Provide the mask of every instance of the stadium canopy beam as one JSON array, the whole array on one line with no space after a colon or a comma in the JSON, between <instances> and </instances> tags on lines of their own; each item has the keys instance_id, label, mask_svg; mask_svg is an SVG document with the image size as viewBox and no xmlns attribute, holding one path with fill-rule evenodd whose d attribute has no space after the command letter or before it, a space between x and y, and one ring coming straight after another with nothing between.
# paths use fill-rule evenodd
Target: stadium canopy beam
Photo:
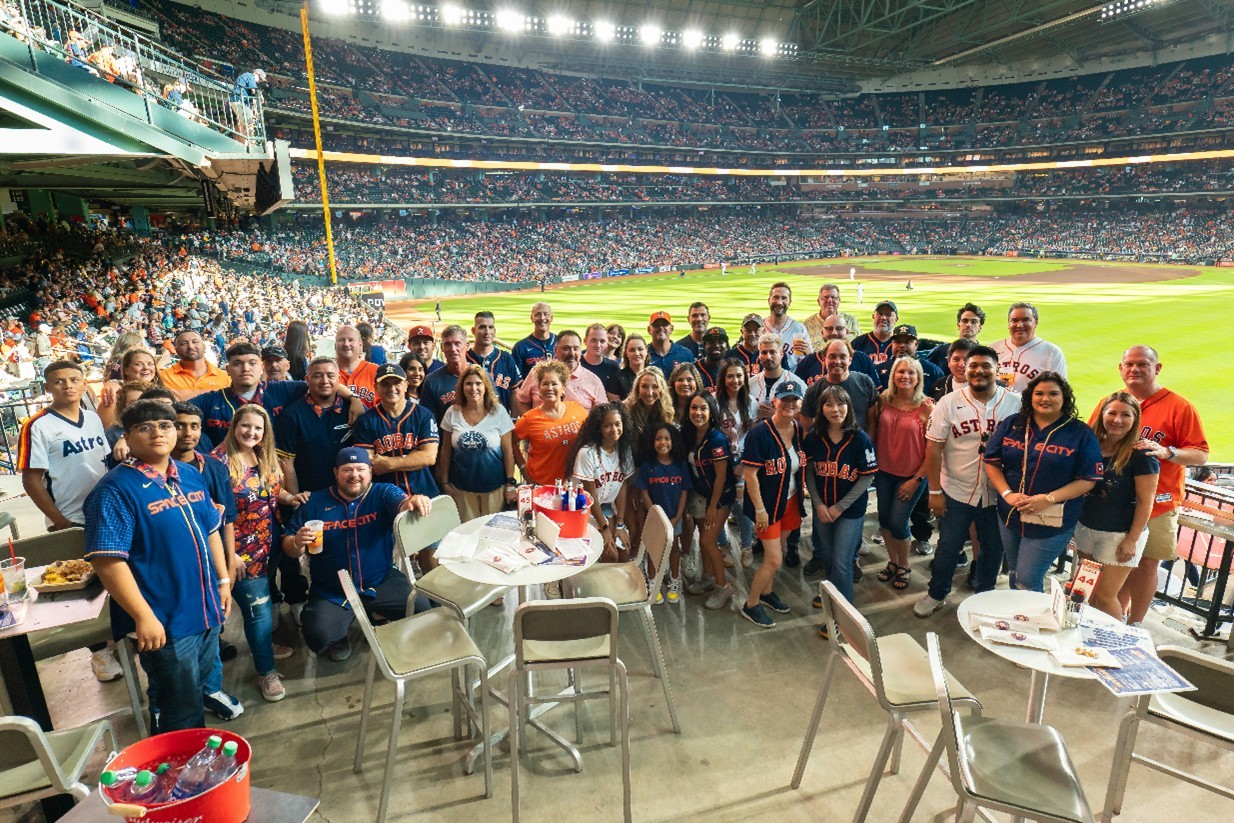
<instances>
[{"instance_id":1,"label":"stadium canopy beam","mask_svg":"<svg viewBox=\"0 0 1234 823\"><path fill-rule=\"evenodd\" d=\"M1145 45L1155 51L1159 49L1163 43L1163 39L1161 36L1133 18L1124 18L1118 21L1140 41Z\"/></svg>"},{"instance_id":2,"label":"stadium canopy beam","mask_svg":"<svg viewBox=\"0 0 1234 823\"><path fill-rule=\"evenodd\" d=\"M1071 61L1076 67L1082 67L1085 63L1083 55L1076 53L1074 47L1051 33L1044 32L1036 36L1037 38L1051 45L1062 55Z\"/></svg>"},{"instance_id":3,"label":"stadium canopy beam","mask_svg":"<svg viewBox=\"0 0 1234 823\"><path fill-rule=\"evenodd\" d=\"M917 0L913 2L893 0L815 0L797 12L802 21L798 28L802 35L800 51L812 52L867 50L888 37L900 36L929 23L949 16L962 9L979 4L979 0Z\"/></svg>"},{"instance_id":4,"label":"stadium canopy beam","mask_svg":"<svg viewBox=\"0 0 1234 823\"><path fill-rule=\"evenodd\" d=\"M1225 0L1200 0L1200 3L1204 8L1209 17L1226 31L1234 30L1234 8Z\"/></svg>"}]
</instances>

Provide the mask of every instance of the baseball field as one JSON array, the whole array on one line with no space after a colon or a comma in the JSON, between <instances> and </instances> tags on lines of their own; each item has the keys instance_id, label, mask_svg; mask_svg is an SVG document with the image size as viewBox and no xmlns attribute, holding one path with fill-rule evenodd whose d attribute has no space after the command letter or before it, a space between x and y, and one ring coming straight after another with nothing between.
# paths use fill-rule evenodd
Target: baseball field
<instances>
[{"instance_id":1,"label":"baseball field","mask_svg":"<svg viewBox=\"0 0 1234 823\"><path fill-rule=\"evenodd\" d=\"M620 322L628 331L645 331L649 313L660 309L672 313L676 337L688 333L687 306L698 299L709 305L713 325L725 327L735 345L741 316L751 311L766 314L768 288L781 279L793 287L792 316L802 319L817 311L818 286L829 281L841 286L842 309L856 314L865 332L875 303L887 298L897 303L901 322L917 325L921 336L950 340L955 334L955 310L970 300L988 312L983 342L1006 337L1006 306L1017 300L1030 300L1040 309L1039 335L1061 346L1085 416L1103 394L1121 387L1116 367L1123 349L1134 343L1149 343L1162 354L1162 383L1188 397L1200 410L1215 461L1234 461L1234 358L1225 347L1225 333L1234 327L1234 269L1017 258L881 257L809 261L761 266L753 277L748 266L735 267L722 277L719 270L691 271L682 279L675 273L585 281L536 290L442 300L442 321L470 328L475 311L492 310L502 342L513 343L530 331L529 312L533 303L544 299L554 307L554 329L582 329L591 322ZM406 328L415 318L435 317L431 302L389 304L388 313ZM856 282L849 282L849 266L857 267Z\"/></svg>"}]
</instances>

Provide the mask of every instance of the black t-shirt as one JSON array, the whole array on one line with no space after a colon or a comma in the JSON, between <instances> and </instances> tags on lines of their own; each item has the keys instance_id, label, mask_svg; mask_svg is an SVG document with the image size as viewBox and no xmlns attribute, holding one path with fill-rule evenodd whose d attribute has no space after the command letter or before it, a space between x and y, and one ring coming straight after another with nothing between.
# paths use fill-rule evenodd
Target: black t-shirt
<instances>
[{"instance_id":1,"label":"black t-shirt","mask_svg":"<svg viewBox=\"0 0 1234 823\"><path fill-rule=\"evenodd\" d=\"M614 392L623 400L627 398L632 390L636 374L626 367L620 367L615 374L614 385L618 388Z\"/></svg>"},{"instance_id":2,"label":"black t-shirt","mask_svg":"<svg viewBox=\"0 0 1234 823\"><path fill-rule=\"evenodd\" d=\"M1115 473L1107 461L1103 478L1084 498L1080 519L1080 523L1092 530L1122 533L1126 533L1132 525L1136 507L1135 477L1142 475L1159 473L1160 467L1156 458L1141 451L1135 451L1121 472Z\"/></svg>"},{"instance_id":3,"label":"black t-shirt","mask_svg":"<svg viewBox=\"0 0 1234 823\"><path fill-rule=\"evenodd\" d=\"M622 389L623 384L618 377L620 367L616 361L606 358L602 359L599 365L591 365L584 356L580 361L581 365L600 379L606 392L624 397Z\"/></svg>"}]
</instances>

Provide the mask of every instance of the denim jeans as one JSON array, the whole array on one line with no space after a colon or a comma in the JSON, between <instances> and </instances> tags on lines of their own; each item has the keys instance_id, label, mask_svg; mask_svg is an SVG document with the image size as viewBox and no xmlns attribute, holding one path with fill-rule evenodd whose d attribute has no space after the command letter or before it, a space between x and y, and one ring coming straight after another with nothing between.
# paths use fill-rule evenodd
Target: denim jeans
<instances>
[{"instance_id":1,"label":"denim jeans","mask_svg":"<svg viewBox=\"0 0 1234 823\"><path fill-rule=\"evenodd\" d=\"M862 538L863 517L843 517L833 523L823 523L815 516L812 531L812 549L813 559L823 562L827 568L827 578L849 602L853 602L854 564Z\"/></svg>"},{"instance_id":2,"label":"denim jeans","mask_svg":"<svg viewBox=\"0 0 1234 823\"><path fill-rule=\"evenodd\" d=\"M1011 528L1001 523L999 527L1010 571L1010 584L1013 589L1017 588L1040 592L1044 591L1044 577L1046 573L1066 548L1074 531L1074 526L1059 529L1058 533L1046 538L1021 537L1019 526Z\"/></svg>"},{"instance_id":3,"label":"denim jeans","mask_svg":"<svg viewBox=\"0 0 1234 823\"><path fill-rule=\"evenodd\" d=\"M910 539L909 519L912 511L927 486L927 483L917 483L918 488L909 500L901 500L897 495L898 488L910 478L901 477L879 470L875 476L874 483L877 500L879 527L888 531L893 539L906 540Z\"/></svg>"},{"instance_id":4,"label":"denim jeans","mask_svg":"<svg viewBox=\"0 0 1234 823\"><path fill-rule=\"evenodd\" d=\"M275 671L272 636L273 626L273 606L269 585L269 578L265 576L253 578L244 578L237 580L232 591L233 600L242 617L246 639L251 651L256 672L260 677Z\"/></svg>"},{"instance_id":5,"label":"denim jeans","mask_svg":"<svg viewBox=\"0 0 1234 823\"><path fill-rule=\"evenodd\" d=\"M939 601L943 601L952 589L952 580L958 560L971 526L975 524L980 547L974 562L972 577L974 591L981 592L995 588L1003 557L1003 544L996 506L971 506L946 495L946 510L939 522L940 534L928 588L929 597Z\"/></svg>"},{"instance_id":6,"label":"denim jeans","mask_svg":"<svg viewBox=\"0 0 1234 823\"><path fill-rule=\"evenodd\" d=\"M155 651L140 653L139 660L147 676L149 701L151 708L151 734L201 727L205 725L203 689L207 676L219 661L218 638L221 627L215 627L202 633L176 638L169 638L163 647Z\"/></svg>"}]
</instances>

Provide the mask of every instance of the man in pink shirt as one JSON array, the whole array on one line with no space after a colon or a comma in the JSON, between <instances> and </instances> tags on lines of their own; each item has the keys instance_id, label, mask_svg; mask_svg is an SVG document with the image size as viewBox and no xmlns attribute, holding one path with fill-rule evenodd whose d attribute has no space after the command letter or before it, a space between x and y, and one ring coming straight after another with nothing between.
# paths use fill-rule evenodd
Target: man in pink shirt
<instances>
[{"instance_id":1,"label":"man in pink shirt","mask_svg":"<svg viewBox=\"0 0 1234 823\"><path fill-rule=\"evenodd\" d=\"M567 330L559 333L553 358L564 364L571 372L571 379L565 391L565 399L575 401L588 411L594 406L608 401L606 391L600 378L582 366L582 340L578 332ZM520 413L539 405L538 380L525 379L515 393Z\"/></svg>"}]
</instances>

